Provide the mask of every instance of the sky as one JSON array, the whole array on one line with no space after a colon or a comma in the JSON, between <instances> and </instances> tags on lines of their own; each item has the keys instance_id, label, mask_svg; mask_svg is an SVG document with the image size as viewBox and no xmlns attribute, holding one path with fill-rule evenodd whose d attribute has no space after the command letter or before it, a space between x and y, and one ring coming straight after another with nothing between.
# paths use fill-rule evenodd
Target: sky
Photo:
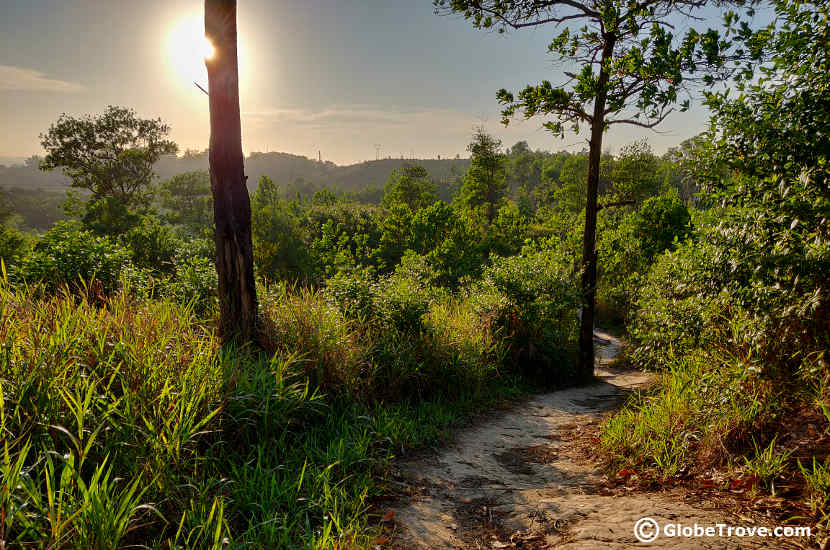
<instances>
[{"instance_id":1,"label":"sky","mask_svg":"<svg viewBox=\"0 0 830 550\"><path fill-rule=\"evenodd\" d=\"M495 94L500 87L514 90L545 79L560 81L562 68L545 50L554 30L548 26L502 34L477 30L461 17L435 16L430 0L239 0L240 89L244 150L287 152L347 164L389 156L423 158L466 156L465 148L475 127L483 126L509 146L522 139L535 149L579 151L586 146L585 136L571 135L559 139L541 128L542 118L518 119L504 128ZM208 98L193 83L194 79L206 87L206 75L199 56L203 1L191 0L0 0L0 161L42 153L38 136L64 112L74 116L102 113L109 104L132 107L144 118L161 118L171 126L171 137L182 149L207 149L209 138ZM604 138L609 152L645 136L658 154L705 129L707 114L697 102L689 112L671 115L658 132L616 125Z\"/></svg>"}]
</instances>

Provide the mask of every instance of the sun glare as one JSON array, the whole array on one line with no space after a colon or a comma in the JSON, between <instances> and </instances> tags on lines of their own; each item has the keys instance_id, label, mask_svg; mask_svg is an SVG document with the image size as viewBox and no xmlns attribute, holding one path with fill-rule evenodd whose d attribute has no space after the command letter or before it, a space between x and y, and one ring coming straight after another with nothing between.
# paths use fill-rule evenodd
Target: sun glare
<instances>
[{"instance_id":1,"label":"sun glare","mask_svg":"<svg viewBox=\"0 0 830 550\"><path fill-rule=\"evenodd\" d=\"M170 27L164 47L162 51L167 63L174 85L189 96L192 92L202 94L192 83L196 82L203 88L207 88L207 72L204 60L212 58L215 52L214 47L204 34L204 20L202 15L198 13L193 13L179 19ZM245 94L251 81L252 50L248 46L244 33L239 34L237 47L238 55L240 87L240 93Z\"/></svg>"},{"instance_id":2,"label":"sun glare","mask_svg":"<svg viewBox=\"0 0 830 550\"><path fill-rule=\"evenodd\" d=\"M207 77L204 60L213 57L214 49L211 43L204 35L204 25L202 16L194 14L179 21L172 29L168 37L167 46L167 56L170 64L178 78L182 78L188 86L192 86L193 81L205 84Z\"/></svg>"}]
</instances>

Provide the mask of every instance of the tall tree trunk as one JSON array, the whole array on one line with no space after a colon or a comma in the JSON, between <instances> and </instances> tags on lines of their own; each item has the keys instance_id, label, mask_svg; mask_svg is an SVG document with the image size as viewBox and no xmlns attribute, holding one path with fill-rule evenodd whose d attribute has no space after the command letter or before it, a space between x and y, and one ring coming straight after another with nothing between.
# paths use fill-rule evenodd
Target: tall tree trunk
<instances>
[{"instance_id":1,"label":"tall tree trunk","mask_svg":"<svg viewBox=\"0 0 830 550\"><path fill-rule=\"evenodd\" d=\"M220 311L220 333L224 341L239 338L247 342L255 338L257 307L256 292L253 268L250 197L247 190L243 164L238 78L236 0L205 0L205 31L214 48L214 55L206 61L208 76L211 136L209 157L211 182L214 201L216 260Z\"/></svg>"},{"instance_id":2,"label":"tall tree trunk","mask_svg":"<svg viewBox=\"0 0 830 550\"><path fill-rule=\"evenodd\" d=\"M612 58L615 41L614 36L606 36L602 54L602 64L598 80L598 91L594 105L589 146L589 157L584 234L583 238L582 309L579 342L579 371L581 378L588 379L593 376L594 366L594 351L593 334L595 311L597 268L597 256L595 248L598 205L598 188L607 95L608 71L607 62Z\"/></svg>"}]
</instances>

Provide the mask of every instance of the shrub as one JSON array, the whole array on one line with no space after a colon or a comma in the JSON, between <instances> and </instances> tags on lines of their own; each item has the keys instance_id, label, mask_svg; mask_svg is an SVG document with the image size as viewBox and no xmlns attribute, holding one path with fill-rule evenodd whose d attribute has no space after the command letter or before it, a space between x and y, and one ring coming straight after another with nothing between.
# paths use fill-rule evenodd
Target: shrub
<instances>
[{"instance_id":1,"label":"shrub","mask_svg":"<svg viewBox=\"0 0 830 550\"><path fill-rule=\"evenodd\" d=\"M12 281L17 281L19 278L20 260L25 254L30 242L33 240L16 229L0 223L0 279L5 278Z\"/></svg>"},{"instance_id":2,"label":"shrub","mask_svg":"<svg viewBox=\"0 0 830 550\"><path fill-rule=\"evenodd\" d=\"M434 293L434 289L421 281L404 275L402 271L389 276L381 277L376 286L374 298L374 310L379 320L394 330L415 337L424 330L423 319L429 309Z\"/></svg>"},{"instance_id":3,"label":"shrub","mask_svg":"<svg viewBox=\"0 0 830 550\"><path fill-rule=\"evenodd\" d=\"M638 209L626 215L614 214L602 218L597 247L599 256L598 297L599 306L610 321L628 321L645 274L658 255L672 248L688 236L691 228L689 211L680 200L671 195L647 198Z\"/></svg>"},{"instance_id":4,"label":"shrub","mask_svg":"<svg viewBox=\"0 0 830 550\"><path fill-rule=\"evenodd\" d=\"M490 333L499 332L508 343L511 365L551 385L560 385L572 380L575 373L572 356L577 326L577 310L580 299L575 277L563 255L550 251L537 251L525 249L522 255L506 258L492 257L490 266L485 269L481 282L468 291L477 313L491 324Z\"/></svg>"},{"instance_id":5,"label":"shrub","mask_svg":"<svg viewBox=\"0 0 830 550\"><path fill-rule=\"evenodd\" d=\"M172 273L174 266L174 257L180 244L177 240L170 226L162 223L156 218L149 216L144 216L140 223L118 237L118 244L130 250L133 264L138 267L148 269L156 273Z\"/></svg>"},{"instance_id":6,"label":"shrub","mask_svg":"<svg viewBox=\"0 0 830 550\"><path fill-rule=\"evenodd\" d=\"M327 299L342 311L346 317L356 320L370 320L375 317L374 298L374 292L375 282L367 272L353 271L355 272L339 272L327 280L325 290Z\"/></svg>"},{"instance_id":7,"label":"shrub","mask_svg":"<svg viewBox=\"0 0 830 550\"><path fill-rule=\"evenodd\" d=\"M336 306L346 319L355 334L352 338L338 340L343 345L360 347L365 359L360 395L391 401L429 399L436 397L453 398L463 394L475 395L505 380L499 368L504 364L509 344L502 331L493 327L489 319L483 318L476 306L482 294L470 292L467 298L462 299L427 283L430 273L434 273L424 257L409 253L394 274L376 279L354 273L338 275L328 281L325 293L328 303Z\"/></svg>"},{"instance_id":8,"label":"shrub","mask_svg":"<svg viewBox=\"0 0 830 550\"><path fill-rule=\"evenodd\" d=\"M659 368L670 354L681 354L711 342L711 333L706 330L714 320L725 313L722 304L715 301L715 297L703 290L716 283L706 277L710 261L702 247L696 242L687 242L674 252L669 252L658 258L645 277L637 299L637 308L628 329L632 345L632 356L642 367Z\"/></svg>"},{"instance_id":9,"label":"shrub","mask_svg":"<svg viewBox=\"0 0 830 550\"><path fill-rule=\"evenodd\" d=\"M162 292L182 304L190 304L198 315L203 316L214 310L217 302L218 296L217 292L218 282L214 260L198 256L186 256L175 259L174 272L164 283L162 287Z\"/></svg>"},{"instance_id":10,"label":"shrub","mask_svg":"<svg viewBox=\"0 0 830 550\"><path fill-rule=\"evenodd\" d=\"M809 243L781 235L776 227L767 223L766 215L752 208L729 208L718 213L718 219L699 228L694 240L680 245L677 251L659 258L647 276L639 298L631 330L635 356L643 365L658 365L663 352L670 346L677 352L703 345L745 350L757 364L767 369L794 370L800 364L800 355L791 353L797 348L806 352L822 349L826 343L828 306L823 294L827 281L824 265L827 261L825 245L820 238ZM735 332L726 324L729 319L743 319L743 329Z\"/></svg>"},{"instance_id":11,"label":"shrub","mask_svg":"<svg viewBox=\"0 0 830 550\"><path fill-rule=\"evenodd\" d=\"M671 248L675 241L683 241L690 233L691 216L686 206L678 198L671 196L660 196L647 198L633 216L632 221L634 233L640 238L642 250L647 262L651 262L655 256Z\"/></svg>"},{"instance_id":12,"label":"shrub","mask_svg":"<svg viewBox=\"0 0 830 550\"><path fill-rule=\"evenodd\" d=\"M28 282L41 282L47 291L52 292L63 286L77 288L84 285L84 281L97 280L105 292L111 292L116 288L122 267L129 263L130 251L112 242L106 237L97 236L91 232L81 229L79 225L69 222L58 222L37 241L32 252L23 259L21 266L22 277Z\"/></svg>"}]
</instances>

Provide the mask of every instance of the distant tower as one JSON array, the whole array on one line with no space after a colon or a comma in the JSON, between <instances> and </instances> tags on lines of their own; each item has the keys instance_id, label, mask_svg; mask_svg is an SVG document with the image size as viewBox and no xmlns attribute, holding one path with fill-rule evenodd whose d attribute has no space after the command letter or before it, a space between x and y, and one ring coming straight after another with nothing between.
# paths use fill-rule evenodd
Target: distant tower
<instances>
[{"instance_id":1,"label":"distant tower","mask_svg":"<svg viewBox=\"0 0 830 550\"><path fill-rule=\"evenodd\" d=\"M318 152L318 162L322 163L321 151L319 149Z\"/></svg>"},{"instance_id":2,"label":"distant tower","mask_svg":"<svg viewBox=\"0 0 830 550\"><path fill-rule=\"evenodd\" d=\"M374 144L374 146L376 150L376 160L379 160L380 158L381 144Z\"/></svg>"}]
</instances>

